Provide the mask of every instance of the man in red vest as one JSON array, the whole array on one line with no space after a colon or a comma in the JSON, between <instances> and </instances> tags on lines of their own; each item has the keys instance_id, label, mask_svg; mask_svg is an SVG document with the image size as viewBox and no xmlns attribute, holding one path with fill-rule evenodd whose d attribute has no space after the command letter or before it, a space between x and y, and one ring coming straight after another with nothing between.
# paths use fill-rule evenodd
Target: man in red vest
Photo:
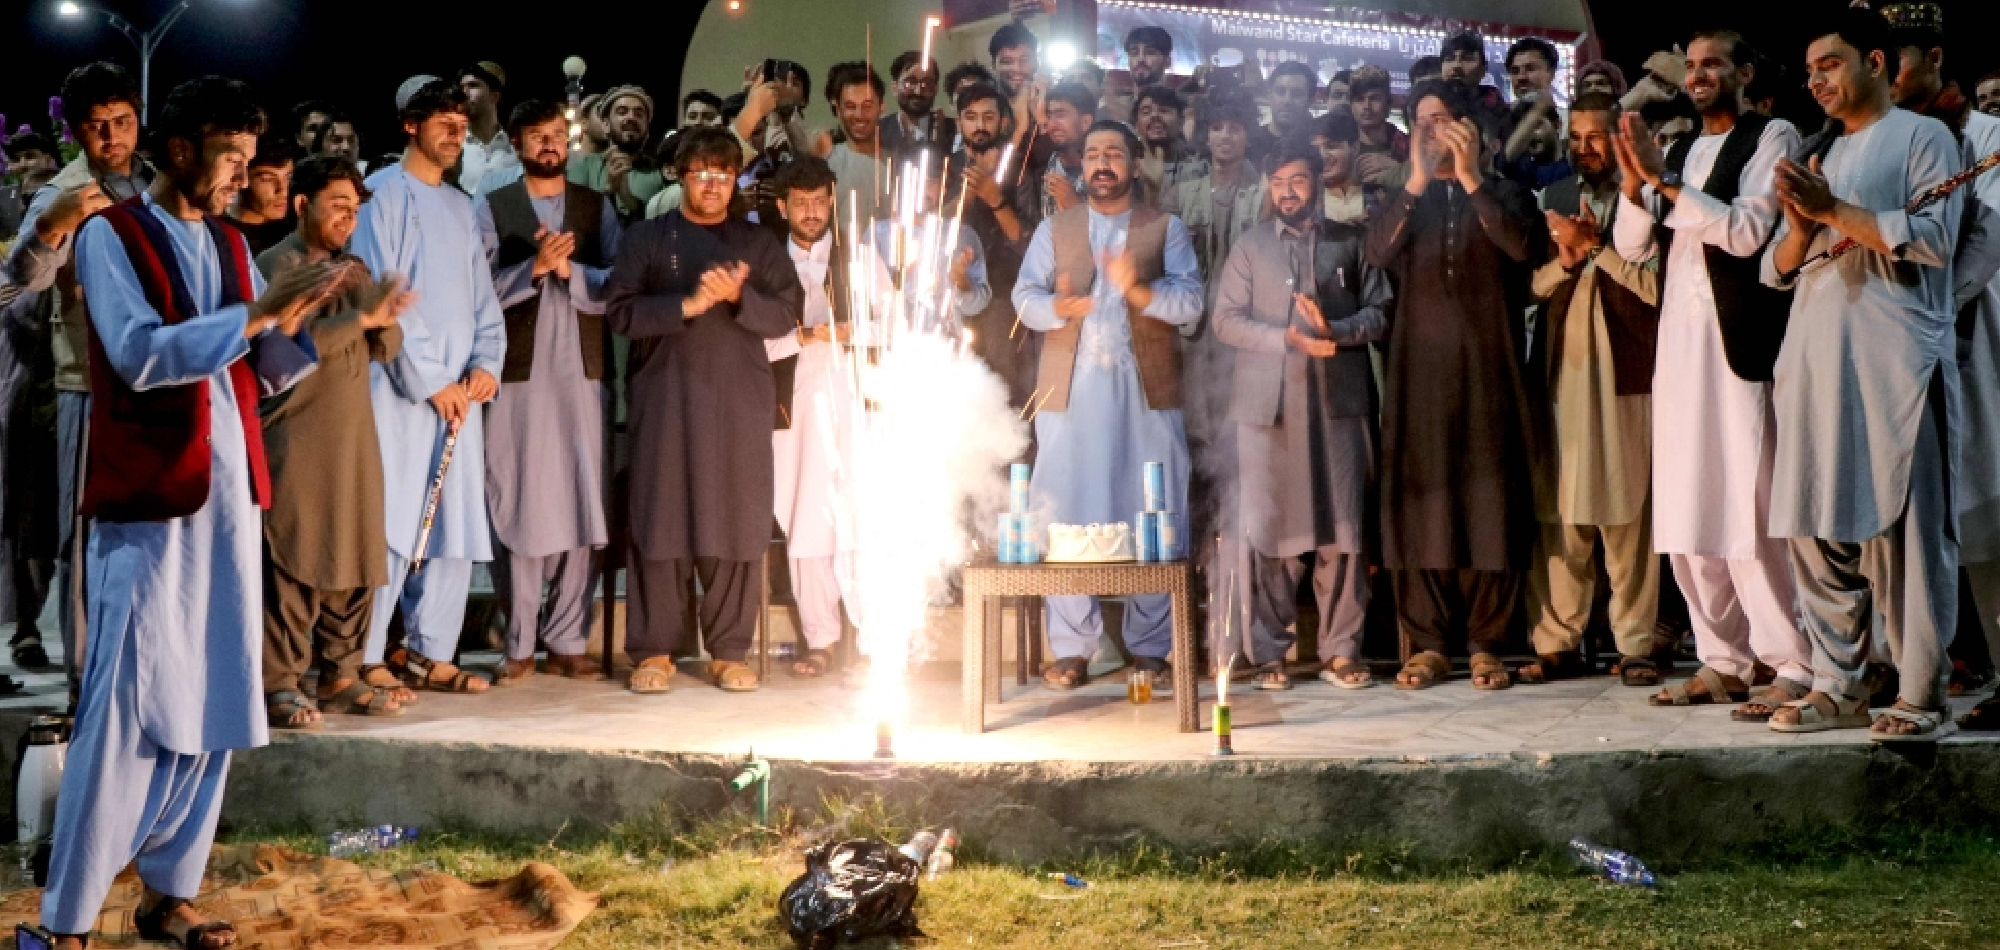
<instances>
[{"instance_id":1,"label":"man in red vest","mask_svg":"<svg viewBox=\"0 0 2000 950\"><path fill-rule=\"evenodd\" d=\"M187 901L197 894L218 815L230 751L268 741L260 687L260 511L270 494L257 411L259 397L285 390L314 367L317 353L299 324L330 290L334 274L325 266L298 269L266 287L253 267L243 235L219 216L242 186L264 119L245 85L210 76L184 84L168 97L152 130L161 172L144 195L102 210L78 231L75 252L78 278L91 302L89 333L93 399L82 513L93 520L87 553L89 648L59 805L42 920L65 950L77 950L98 916L115 874L134 862L147 892L134 923L141 937L209 950L233 946L237 935L227 923L206 920Z\"/></svg>"}]
</instances>

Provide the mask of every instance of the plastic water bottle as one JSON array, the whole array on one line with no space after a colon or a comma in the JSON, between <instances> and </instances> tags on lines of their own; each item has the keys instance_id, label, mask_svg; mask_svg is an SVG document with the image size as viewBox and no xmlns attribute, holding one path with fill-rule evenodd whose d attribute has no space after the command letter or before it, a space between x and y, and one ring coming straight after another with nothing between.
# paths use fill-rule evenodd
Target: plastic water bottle
<instances>
[{"instance_id":1,"label":"plastic water bottle","mask_svg":"<svg viewBox=\"0 0 2000 950\"><path fill-rule=\"evenodd\" d=\"M61 784L67 747L65 739L66 723L61 716L37 716L31 721L20 757L16 793L17 841L33 842L52 835L57 793Z\"/></svg>"},{"instance_id":2,"label":"plastic water bottle","mask_svg":"<svg viewBox=\"0 0 2000 950\"><path fill-rule=\"evenodd\" d=\"M959 843L955 830L946 827L939 837L938 842L927 863L927 879L935 880L952 869L955 863L953 852Z\"/></svg>"},{"instance_id":3,"label":"plastic water bottle","mask_svg":"<svg viewBox=\"0 0 2000 950\"><path fill-rule=\"evenodd\" d=\"M928 830L917 832L899 851L921 867L926 864L939 843L939 834Z\"/></svg>"},{"instance_id":4,"label":"plastic water bottle","mask_svg":"<svg viewBox=\"0 0 2000 950\"><path fill-rule=\"evenodd\" d=\"M1624 852L1603 847L1581 839L1573 839L1568 843L1573 855L1579 864L1615 883L1651 887L1657 885L1657 877L1636 858Z\"/></svg>"},{"instance_id":5,"label":"plastic water bottle","mask_svg":"<svg viewBox=\"0 0 2000 950\"><path fill-rule=\"evenodd\" d=\"M417 840L419 829L385 824L368 828L337 830L328 835L328 852L331 857L345 859L365 854L386 851Z\"/></svg>"},{"instance_id":6,"label":"plastic water bottle","mask_svg":"<svg viewBox=\"0 0 2000 950\"><path fill-rule=\"evenodd\" d=\"M1074 888L1085 888L1089 886L1088 882L1076 874L1067 872L1061 873L1052 872L1047 875L1048 879L1061 883L1066 886Z\"/></svg>"}]
</instances>

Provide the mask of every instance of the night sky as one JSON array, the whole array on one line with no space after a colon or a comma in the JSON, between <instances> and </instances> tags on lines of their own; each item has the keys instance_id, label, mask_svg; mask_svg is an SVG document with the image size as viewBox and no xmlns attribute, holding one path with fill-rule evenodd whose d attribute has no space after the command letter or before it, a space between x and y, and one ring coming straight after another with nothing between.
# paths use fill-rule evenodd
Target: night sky
<instances>
[{"instance_id":1,"label":"night sky","mask_svg":"<svg viewBox=\"0 0 2000 950\"><path fill-rule=\"evenodd\" d=\"M560 60L573 53L587 57L593 90L629 80L646 86L663 105L675 92L687 42L704 0L643 3L542 2L533 4L447 3L426 0L192 0L192 7L154 58L153 98L158 101L176 82L213 72L250 81L275 114L307 96L335 100L361 120L366 154L374 155L401 147L392 125L393 89L416 72L447 74L470 60L493 59L510 70L510 97L561 94ZM1647 53L1705 26L1727 22L1750 34L1752 41L1787 64L1796 64L1802 54L1810 5L1841 0L1787 0L1783 2L1592 0L1593 12L1609 56L1632 73ZM136 53L126 40L98 19L61 20L54 0L0 0L0 36L8 39L0 101L10 129L26 118L40 123L68 68L106 57L137 67ZM1974 23L1972 11L2000 4L1956 0L1951 35L1985 39L1951 50L1946 71L1968 88L1978 75L2000 66L2000 12L1982 14L1988 22ZM97 0L137 24L149 25L172 8L175 0ZM540 14L495 17L487 11L540 10ZM783 0L829 4L841 0Z\"/></svg>"}]
</instances>

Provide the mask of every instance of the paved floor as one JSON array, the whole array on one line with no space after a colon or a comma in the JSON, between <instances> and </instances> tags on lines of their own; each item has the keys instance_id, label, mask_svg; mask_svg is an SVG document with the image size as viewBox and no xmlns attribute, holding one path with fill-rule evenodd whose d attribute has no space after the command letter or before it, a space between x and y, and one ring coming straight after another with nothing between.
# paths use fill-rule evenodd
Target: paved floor
<instances>
[{"instance_id":1,"label":"paved floor","mask_svg":"<svg viewBox=\"0 0 2000 950\"><path fill-rule=\"evenodd\" d=\"M1383 685L1359 692L1301 679L1290 692L1254 692L1237 683L1231 691L1238 755L1295 758L1433 760L1502 755L1865 744L1860 731L1791 736L1729 721L1727 707L1655 708L1646 703L1648 691L1626 688L1605 677L1479 693L1462 674L1431 690L1405 693ZM741 754L751 749L770 757L814 761L863 760L873 751L873 732L859 713L857 695L832 678L808 682L794 680L774 666L772 681L755 694L725 694L701 681L690 665L666 696L637 697L609 681L572 681L546 675L478 697L427 694L404 716L395 718L331 717L318 735L363 735L389 739L587 749ZM1172 702L1163 690L1149 706L1129 705L1120 673L1068 694L1006 680L1003 704L989 710L990 732L975 737L958 731L959 689L955 665L939 664L911 684L911 719L895 739L900 758L915 761L1166 761L1204 758L1212 748L1212 735L1177 733ZM53 706L61 699L58 675L9 672L28 683L31 695L0 699L0 707ZM1202 724L1209 726L1214 683L1203 685ZM1951 742L1995 741L1963 734ZM469 667L496 660L473 655ZM1961 712L1975 699L1955 703Z\"/></svg>"}]
</instances>

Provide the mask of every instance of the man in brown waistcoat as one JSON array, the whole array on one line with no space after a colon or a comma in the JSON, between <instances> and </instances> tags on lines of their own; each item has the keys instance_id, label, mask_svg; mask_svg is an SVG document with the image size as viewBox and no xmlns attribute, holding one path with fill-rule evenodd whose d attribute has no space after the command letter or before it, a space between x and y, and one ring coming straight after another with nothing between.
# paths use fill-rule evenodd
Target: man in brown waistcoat
<instances>
[{"instance_id":1,"label":"man in brown waistcoat","mask_svg":"<svg viewBox=\"0 0 2000 950\"><path fill-rule=\"evenodd\" d=\"M1583 673L1580 649L1592 607L1598 542L1602 542L1604 569L1611 582L1610 622L1621 656L1651 657L1659 598L1660 561L1651 543L1651 389L1658 320L1658 256L1635 263L1621 258L1605 242L1619 208L1619 181L1611 141L1617 130L1617 102L1606 93L1587 93L1576 100L1570 116L1570 157L1578 173L1547 188L1543 201L1556 255L1535 273L1531 290L1544 304L1531 357L1531 392L1543 388L1553 446L1551 480L1557 491L1542 504L1540 546L1530 571L1528 592L1537 660L1520 670L1525 682L1562 678Z\"/></svg>"},{"instance_id":2,"label":"man in brown waistcoat","mask_svg":"<svg viewBox=\"0 0 2000 950\"><path fill-rule=\"evenodd\" d=\"M1144 507L1143 468L1149 461L1163 464L1166 506L1184 519L1189 461L1181 413L1179 328L1200 319L1205 297L1192 241L1180 220L1133 200L1132 184L1144 146L1127 125L1107 120L1091 126L1084 139L1082 165L1087 200L1054 215L1037 227L1012 295L1023 325L1044 334L1035 399L1038 460L1031 481L1034 510L1065 524L1131 522ZM1082 685L1103 624L1094 596L1047 597L1050 644L1057 659L1045 675L1050 685L1067 690ZM1138 668L1164 675L1170 638L1167 596L1162 594L1128 598L1123 635Z\"/></svg>"},{"instance_id":3,"label":"man in brown waistcoat","mask_svg":"<svg viewBox=\"0 0 2000 950\"><path fill-rule=\"evenodd\" d=\"M494 575L509 604L506 658L496 673L496 685L510 685L534 673L537 636L548 646L550 672L574 677L599 675L585 648L592 551L608 543L603 494L602 378L605 363L604 286L621 231L609 198L565 179L568 130L560 103L528 99L515 107L506 126L523 170L522 179L490 191L474 211L506 322L507 346L499 393L489 414L486 450L487 503L502 555Z\"/></svg>"},{"instance_id":4,"label":"man in brown waistcoat","mask_svg":"<svg viewBox=\"0 0 2000 950\"><path fill-rule=\"evenodd\" d=\"M297 269L335 261L344 289L310 317L308 327L320 356L319 368L289 391L264 400L260 409L274 498L264 518L263 687L269 724L274 728L317 728L325 711L397 716L412 693L363 684L358 671L375 588L387 582L382 463L369 392L370 363L392 360L403 342L398 319L413 297L395 277L376 284L360 260L344 252L366 192L360 170L345 158L315 157L300 163L294 171L292 201L299 227L256 259L258 269L272 282ZM316 660L320 671L316 698L308 699L299 688L308 664Z\"/></svg>"}]
</instances>

